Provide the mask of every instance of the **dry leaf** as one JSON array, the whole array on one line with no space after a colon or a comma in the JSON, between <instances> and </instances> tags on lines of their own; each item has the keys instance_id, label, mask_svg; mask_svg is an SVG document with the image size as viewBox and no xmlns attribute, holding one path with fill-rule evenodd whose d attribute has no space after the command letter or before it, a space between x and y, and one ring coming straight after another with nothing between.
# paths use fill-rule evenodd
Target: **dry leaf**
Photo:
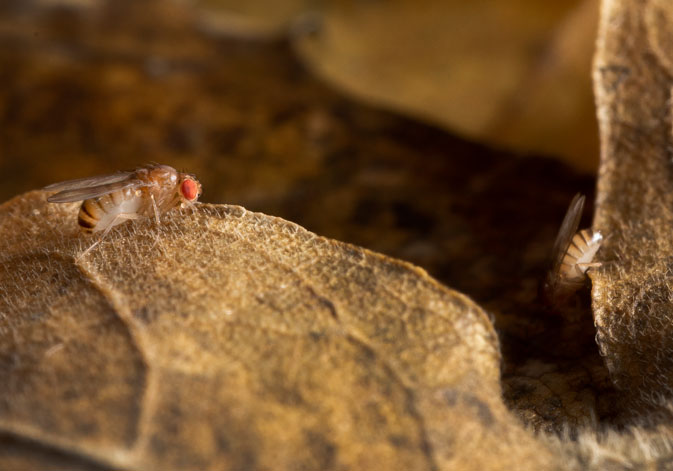
<instances>
[{"instance_id":1,"label":"dry leaf","mask_svg":"<svg viewBox=\"0 0 673 471\"><path fill-rule=\"evenodd\" d=\"M433 121L469 137L519 151L559 156L584 172L594 172L598 162L598 138L590 78L590 69L597 23L598 0L565 0L561 2L538 2L527 0L452 2L436 0L421 3L399 0L380 3L333 0L325 2L251 0L244 3L228 0L202 0L197 2L200 21L210 31L245 37L293 36L306 64L330 82L365 100L383 104Z\"/></svg>"},{"instance_id":2,"label":"dry leaf","mask_svg":"<svg viewBox=\"0 0 673 471\"><path fill-rule=\"evenodd\" d=\"M294 224L237 207L199 205L194 213L168 213L160 227L148 220L121 225L83 259L75 259L91 241L79 234L75 221L77 204L48 205L41 191L14 198L0 207L0 288L0 467L13 470L192 469L426 469L431 470L468 469L604 469L608 466L630 467L668 460L669 430L611 433L604 438L583 434L578 442L535 436L516 422L501 401L498 380L499 352L495 334L485 313L469 299L436 283L421 269L359 248L319 237Z\"/></svg>"},{"instance_id":3,"label":"dry leaf","mask_svg":"<svg viewBox=\"0 0 673 471\"><path fill-rule=\"evenodd\" d=\"M534 448L534 439L507 412L499 396L499 354L496 336L486 315L469 299L438 284L418 268L351 246L321 238L291 223L232 206L198 206L195 214L172 212L158 228L152 220L123 225L82 259L76 258L91 241L77 232L77 204L49 205L40 191L10 200L0 208L1 255L0 340L0 428L5 435L0 467L24 459L33 464L35 450L47 457L53 451L123 469L482 469L497 458L500 469L510 469L521 460L532 465L545 463L551 454ZM520 446L515 457L509 447L515 442Z\"/></svg>"},{"instance_id":4,"label":"dry leaf","mask_svg":"<svg viewBox=\"0 0 673 471\"><path fill-rule=\"evenodd\" d=\"M414 1L398 0L391 2L361 2L339 1L328 2L320 32L298 40L298 49L310 67L329 81L365 100L383 104L441 124L472 138L519 151L560 156L586 173L595 171L598 155L597 132L590 78L590 68L596 29L598 2L594 0L542 2L531 0L489 1L426 1L420 6Z\"/></svg>"},{"instance_id":5,"label":"dry leaf","mask_svg":"<svg viewBox=\"0 0 673 471\"><path fill-rule=\"evenodd\" d=\"M197 0L192 3L198 12L199 24L203 29L220 34L234 35L240 38L252 38L256 39L287 35L289 30L291 30L303 22L302 17L318 10L318 4L313 0L285 0L281 1L257 0L249 0L242 2L235 0Z\"/></svg>"},{"instance_id":6,"label":"dry leaf","mask_svg":"<svg viewBox=\"0 0 673 471\"><path fill-rule=\"evenodd\" d=\"M594 76L596 85L603 154L598 185L597 209L594 226L606 235L601 257L605 262L603 268L594 274L593 299L598 341L613 379L625 397L641 405L652 405L673 394L673 336L671 258L673 254L671 231L673 224L673 195L670 178L671 164L671 53L673 29L673 5L666 1L622 1L604 1Z\"/></svg>"}]
</instances>

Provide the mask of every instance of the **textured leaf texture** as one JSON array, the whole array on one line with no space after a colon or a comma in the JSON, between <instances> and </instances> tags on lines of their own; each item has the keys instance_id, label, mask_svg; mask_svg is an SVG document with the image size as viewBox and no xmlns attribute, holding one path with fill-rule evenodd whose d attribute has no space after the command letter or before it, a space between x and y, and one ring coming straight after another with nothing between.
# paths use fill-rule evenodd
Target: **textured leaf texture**
<instances>
[{"instance_id":1,"label":"textured leaf texture","mask_svg":"<svg viewBox=\"0 0 673 471\"><path fill-rule=\"evenodd\" d=\"M673 317L671 309L673 298L671 273L673 209L671 144L671 80L673 53L673 8L670 2L652 0L645 2L623 1L604 1L595 70L595 77L603 152L600 175L595 227L607 235L602 257L606 260L605 268L595 273L593 294L598 341L613 379L627 398L641 405L652 405L673 394Z\"/></svg>"},{"instance_id":2,"label":"textured leaf texture","mask_svg":"<svg viewBox=\"0 0 673 471\"><path fill-rule=\"evenodd\" d=\"M40 191L11 200L0 208L2 312L0 367L0 429L9 436L39 444L53 452L68 452L107 466L132 469L438 469L483 469L486 458L478 456L485 446L500 455L503 470L516 465L503 444L502 435L532 444L533 438L513 420L500 400L498 347L496 335L485 313L467 298L441 286L420 269L353 246L321 238L291 223L233 206L199 205L193 213L172 212L158 228L150 221L123 225L82 258L76 258L91 241L78 233L75 204L51 206ZM544 455L529 450L531 463L543 462ZM0 461L22 450L6 446Z\"/></svg>"}]
</instances>

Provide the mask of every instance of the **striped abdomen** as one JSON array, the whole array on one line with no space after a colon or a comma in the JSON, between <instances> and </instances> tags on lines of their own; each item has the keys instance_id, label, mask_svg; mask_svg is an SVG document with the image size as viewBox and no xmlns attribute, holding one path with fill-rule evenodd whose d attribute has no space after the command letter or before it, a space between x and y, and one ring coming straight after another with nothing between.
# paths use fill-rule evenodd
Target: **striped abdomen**
<instances>
[{"instance_id":1,"label":"striped abdomen","mask_svg":"<svg viewBox=\"0 0 673 471\"><path fill-rule=\"evenodd\" d=\"M584 282L585 274L601 244L602 236L599 232L595 232L590 229L585 229L578 232L574 235L561 263L559 275L563 281L573 283Z\"/></svg>"},{"instance_id":2,"label":"striped abdomen","mask_svg":"<svg viewBox=\"0 0 673 471\"><path fill-rule=\"evenodd\" d=\"M106 230L109 227L122 223L129 219L133 219L145 211L142 196L136 191L130 188L121 190L115 191L99 197L85 200L81 205L78 217L78 224L83 231L89 233Z\"/></svg>"}]
</instances>

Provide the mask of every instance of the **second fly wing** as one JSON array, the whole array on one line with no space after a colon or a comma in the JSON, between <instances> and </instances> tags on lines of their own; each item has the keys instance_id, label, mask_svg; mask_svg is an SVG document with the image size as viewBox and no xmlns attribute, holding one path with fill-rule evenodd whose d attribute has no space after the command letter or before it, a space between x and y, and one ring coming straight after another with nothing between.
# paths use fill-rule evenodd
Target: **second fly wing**
<instances>
[{"instance_id":1,"label":"second fly wing","mask_svg":"<svg viewBox=\"0 0 673 471\"><path fill-rule=\"evenodd\" d=\"M125 172L110 175L87 178L62 182L50 185L43 190L52 191L62 190L50 197L46 200L53 203L62 203L80 201L105 195L117 191L129 188L140 188L148 184L135 178L135 172Z\"/></svg>"},{"instance_id":2,"label":"second fly wing","mask_svg":"<svg viewBox=\"0 0 673 471\"><path fill-rule=\"evenodd\" d=\"M107 184L123 181L129 179L135 172L117 172L117 173L77 179L69 180L51 184L43 188L43 190L50 191L60 191L97 186Z\"/></svg>"},{"instance_id":3,"label":"second fly wing","mask_svg":"<svg viewBox=\"0 0 673 471\"><path fill-rule=\"evenodd\" d=\"M560 228L552 250L552 255L551 272L554 276L558 275L563 258L571 242L573 237L577 231L582 214L585 200L585 196L578 193L574 197L568 209Z\"/></svg>"}]
</instances>

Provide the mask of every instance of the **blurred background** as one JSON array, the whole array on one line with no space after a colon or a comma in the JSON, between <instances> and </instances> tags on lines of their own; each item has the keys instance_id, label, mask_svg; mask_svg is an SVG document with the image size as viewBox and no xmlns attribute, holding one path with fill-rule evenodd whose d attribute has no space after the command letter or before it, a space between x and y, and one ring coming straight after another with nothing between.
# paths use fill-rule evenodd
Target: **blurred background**
<instances>
[{"instance_id":1,"label":"blurred background","mask_svg":"<svg viewBox=\"0 0 673 471\"><path fill-rule=\"evenodd\" d=\"M503 370L506 398L532 422L542 413L530 385L520 386L521 358L534 358L554 369L569 368L552 334L556 323L541 315L535 297L559 224L575 191L592 196L599 151L591 82L591 65L599 6L596 0L473 0L358 0L1 0L0 15L0 200L58 181L125 170L154 160L196 174L203 184L205 202L234 204L289 219L319 234L369 248L420 265L444 283L471 296L494 316L504 354ZM577 341L575 356L587 355L587 364L602 366L591 336ZM579 371L573 387L606 388L604 374ZM609 415L609 407L598 405L598 415Z\"/></svg>"}]
</instances>

